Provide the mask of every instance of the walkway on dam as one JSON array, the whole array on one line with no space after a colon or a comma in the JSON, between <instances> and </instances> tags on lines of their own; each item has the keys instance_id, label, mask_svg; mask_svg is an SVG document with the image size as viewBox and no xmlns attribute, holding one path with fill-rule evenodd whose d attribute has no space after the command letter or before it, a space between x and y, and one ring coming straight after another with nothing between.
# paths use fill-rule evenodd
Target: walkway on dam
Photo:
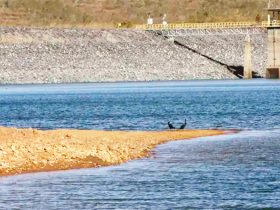
<instances>
[{"instance_id":1,"label":"walkway on dam","mask_svg":"<svg viewBox=\"0 0 280 210\"><path fill-rule=\"evenodd\" d=\"M150 24L136 25L136 29L143 30L153 31L164 30L170 30L191 29L233 29L254 28L269 28L280 27L280 21L273 21L271 22L266 21L262 22L226 22L206 23L180 23L160 24Z\"/></svg>"}]
</instances>

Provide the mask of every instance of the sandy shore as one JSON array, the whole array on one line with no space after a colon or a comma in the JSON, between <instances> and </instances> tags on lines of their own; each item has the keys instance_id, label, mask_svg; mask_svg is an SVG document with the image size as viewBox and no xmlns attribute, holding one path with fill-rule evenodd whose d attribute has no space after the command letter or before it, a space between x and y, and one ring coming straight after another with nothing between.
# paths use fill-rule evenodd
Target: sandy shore
<instances>
[{"instance_id":1,"label":"sandy shore","mask_svg":"<svg viewBox=\"0 0 280 210\"><path fill-rule=\"evenodd\" d=\"M12 175L24 173L46 171L96 167L120 164L131 160L148 156L152 148L159 144L174 140L189 139L199 137L218 135L224 134L224 131L212 130L197 130L175 131L141 132L109 131L94 131L72 130L64 130L42 131L30 129L0 128L0 176Z\"/></svg>"}]
</instances>

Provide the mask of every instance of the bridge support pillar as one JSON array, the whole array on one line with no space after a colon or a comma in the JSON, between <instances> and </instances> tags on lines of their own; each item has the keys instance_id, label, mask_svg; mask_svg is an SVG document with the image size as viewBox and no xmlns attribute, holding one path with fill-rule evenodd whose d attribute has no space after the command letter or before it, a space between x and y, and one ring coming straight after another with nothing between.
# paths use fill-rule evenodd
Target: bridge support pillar
<instances>
[{"instance_id":1,"label":"bridge support pillar","mask_svg":"<svg viewBox=\"0 0 280 210\"><path fill-rule=\"evenodd\" d=\"M252 63L252 49L250 37L251 36L247 35L245 41L244 58L244 66L243 75L243 79L252 79L252 74L253 70Z\"/></svg>"},{"instance_id":2,"label":"bridge support pillar","mask_svg":"<svg viewBox=\"0 0 280 210\"><path fill-rule=\"evenodd\" d=\"M266 72L266 78L271 79L280 79L280 27L269 27L268 30L268 64Z\"/></svg>"}]
</instances>

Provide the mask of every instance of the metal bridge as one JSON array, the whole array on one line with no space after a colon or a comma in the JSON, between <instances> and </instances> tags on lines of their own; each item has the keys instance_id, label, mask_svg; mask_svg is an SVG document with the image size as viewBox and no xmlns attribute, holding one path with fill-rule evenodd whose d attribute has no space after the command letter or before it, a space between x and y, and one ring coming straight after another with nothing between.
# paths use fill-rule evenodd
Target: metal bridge
<instances>
[{"instance_id":1,"label":"metal bridge","mask_svg":"<svg viewBox=\"0 0 280 210\"><path fill-rule=\"evenodd\" d=\"M176 36L202 35L210 35L233 34L248 34L249 30L251 34L259 34L270 28L280 28L280 21L273 21L271 22L267 21L262 22L228 22L206 23L178 23L172 24L174 23L168 24L150 24L136 25L136 29L150 31L159 32L164 35L173 37Z\"/></svg>"}]
</instances>

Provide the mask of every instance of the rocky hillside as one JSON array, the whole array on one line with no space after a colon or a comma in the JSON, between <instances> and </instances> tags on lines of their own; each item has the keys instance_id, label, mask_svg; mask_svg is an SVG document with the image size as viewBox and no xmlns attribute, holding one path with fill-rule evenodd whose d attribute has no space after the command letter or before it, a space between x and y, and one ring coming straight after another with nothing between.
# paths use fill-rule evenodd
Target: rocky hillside
<instances>
[{"instance_id":1,"label":"rocky hillside","mask_svg":"<svg viewBox=\"0 0 280 210\"><path fill-rule=\"evenodd\" d=\"M138 23L144 23L149 13L154 17L156 22L160 22L163 14L167 14L168 22L191 22L234 21L250 21L266 19L266 13L264 9L267 7L267 0L0 0L0 25L54 25L85 25L101 27L113 27L116 23L123 22L128 27ZM272 0L275 4L280 4L280 0Z\"/></svg>"}]
</instances>

